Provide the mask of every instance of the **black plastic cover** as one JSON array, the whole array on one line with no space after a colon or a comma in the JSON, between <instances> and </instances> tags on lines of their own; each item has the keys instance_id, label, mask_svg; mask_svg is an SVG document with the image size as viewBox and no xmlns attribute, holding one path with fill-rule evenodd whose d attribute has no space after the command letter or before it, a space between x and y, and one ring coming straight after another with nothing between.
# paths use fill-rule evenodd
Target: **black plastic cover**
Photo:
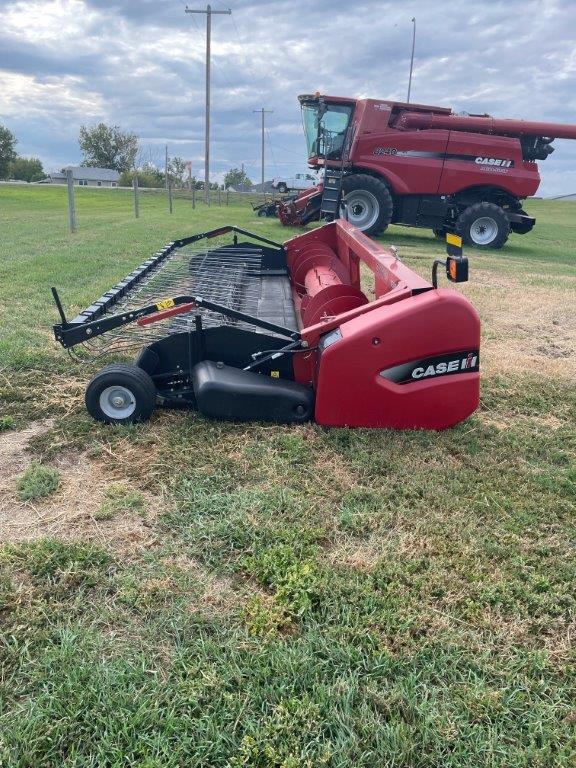
<instances>
[{"instance_id":1,"label":"black plastic cover","mask_svg":"<svg viewBox=\"0 0 576 768\"><path fill-rule=\"evenodd\" d=\"M240 421L265 421L279 423L297 423L306 421L312 418L314 410L314 393L312 389L299 383L239 369L210 361L202 361L192 369L192 381L198 409L203 415L213 418Z\"/></svg>"}]
</instances>

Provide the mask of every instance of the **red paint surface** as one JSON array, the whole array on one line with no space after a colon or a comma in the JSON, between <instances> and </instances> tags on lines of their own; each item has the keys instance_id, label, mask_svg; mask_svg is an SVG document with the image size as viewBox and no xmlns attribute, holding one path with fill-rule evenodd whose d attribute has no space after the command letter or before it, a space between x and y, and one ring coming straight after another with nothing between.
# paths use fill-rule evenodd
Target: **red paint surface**
<instances>
[{"instance_id":1,"label":"red paint surface","mask_svg":"<svg viewBox=\"0 0 576 768\"><path fill-rule=\"evenodd\" d=\"M310 350L294 356L295 377L299 381L312 384L316 391L316 420L321 424L334 426L445 429L468 417L477 408L479 397L479 372L455 374L397 385L381 377L380 371L414 360L480 348L480 323L476 311L465 297L451 289L434 290L429 283L403 264L392 249L382 247L342 220L337 221L287 241L285 248L304 339ZM359 289L360 263L371 269L375 277L375 300L369 303ZM317 348L322 336L337 327L343 337L320 352ZM311 253L321 260L331 258L330 265L310 266ZM307 265L302 283L293 280L303 269ZM341 274L349 275L347 284L341 281Z\"/></svg>"}]
</instances>

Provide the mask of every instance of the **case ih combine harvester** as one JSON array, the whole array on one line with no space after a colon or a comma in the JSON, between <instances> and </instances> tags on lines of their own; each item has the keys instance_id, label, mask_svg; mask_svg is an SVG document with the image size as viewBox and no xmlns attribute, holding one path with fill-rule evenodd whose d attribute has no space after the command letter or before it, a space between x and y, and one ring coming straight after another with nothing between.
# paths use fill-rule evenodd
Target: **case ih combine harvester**
<instances>
[{"instance_id":1,"label":"case ih combine harvester","mask_svg":"<svg viewBox=\"0 0 576 768\"><path fill-rule=\"evenodd\" d=\"M278 214L284 225L305 224L322 216L329 218L339 215L340 193L344 196L345 218L367 234L378 235L391 223L430 228L443 237L445 232L459 232L466 243L482 248L498 248L503 246L511 232L524 235L533 228L535 220L522 209L522 201L537 192L540 182L537 160L544 160L553 150L553 139L576 139L576 126L495 118L485 115L458 115L446 108L371 99L351 99L317 95L300 96L310 167L325 169L325 183L280 204Z\"/></svg>"},{"instance_id":2,"label":"case ih combine harvester","mask_svg":"<svg viewBox=\"0 0 576 768\"><path fill-rule=\"evenodd\" d=\"M82 344L96 356L113 353L120 360L133 350L138 352L135 364L118 363L106 366L90 381L85 395L88 412L99 421L122 424L148 419L158 400L166 404L192 406L208 417L292 423L314 418L320 425L341 426L444 429L457 423L474 412L479 400L479 317L469 302L457 291L436 287L436 271L441 265L450 281L467 280L467 264L457 241L448 247L448 260L434 262L432 284L405 267L394 248L382 248L346 221L338 220L292 239L281 245L230 226L170 243L68 323L56 290L52 290L62 322L54 327L56 338L67 350ZM359 284L362 264L372 272L374 298L370 302Z\"/></svg>"}]
</instances>

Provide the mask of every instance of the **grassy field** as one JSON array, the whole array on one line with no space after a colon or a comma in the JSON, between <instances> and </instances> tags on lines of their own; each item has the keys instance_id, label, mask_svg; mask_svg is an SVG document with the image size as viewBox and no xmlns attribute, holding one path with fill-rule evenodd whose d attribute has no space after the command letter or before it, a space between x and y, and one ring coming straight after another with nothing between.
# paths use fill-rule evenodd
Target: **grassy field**
<instances>
[{"instance_id":1,"label":"grassy field","mask_svg":"<svg viewBox=\"0 0 576 768\"><path fill-rule=\"evenodd\" d=\"M162 197L142 195L140 220L133 220L130 195L119 191L78 190L78 234L67 233L65 189L0 187L0 670L0 766L136 766L143 768L213 766L373 768L573 767L576 759L576 689L574 671L574 550L576 483L576 204L533 201L527 207L540 220L531 236L513 237L502 252L470 252L472 281L461 288L476 304L483 321L482 407L470 420L442 434L211 423L191 412L158 410L149 424L122 430L96 425L83 410L83 390L93 368L71 362L50 336L56 316L48 288L58 285L67 310L80 309L167 241L230 221L278 240L292 235L274 220L256 219L248 206L197 208L178 200L170 217ZM382 240L396 244L404 261L426 277L441 248L429 232L392 227Z\"/></svg>"}]
</instances>

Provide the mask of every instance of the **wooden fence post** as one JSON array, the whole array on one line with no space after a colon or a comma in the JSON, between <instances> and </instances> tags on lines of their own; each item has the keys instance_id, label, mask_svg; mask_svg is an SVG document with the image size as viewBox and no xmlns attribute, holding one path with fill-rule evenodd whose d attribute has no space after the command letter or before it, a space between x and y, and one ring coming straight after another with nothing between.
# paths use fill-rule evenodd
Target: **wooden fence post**
<instances>
[{"instance_id":1,"label":"wooden fence post","mask_svg":"<svg viewBox=\"0 0 576 768\"><path fill-rule=\"evenodd\" d=\"M73 174L72 169L67 169L66 172L68 195L69 223L70 232L74 234L77 230L76 216L75 197Z\"/></svg>"},{"instance_id":2,"label":"wooden fence post","mask_svg":"<svg viewBox=\"0 0 576 768\"><path fill-rule=\"evenodd\" d=\"M139 191L138 178L137 173L134 173L133 179L134 201L134 208L135 218L138 219L139 217Z\"/></svg>"}]
</instances>

